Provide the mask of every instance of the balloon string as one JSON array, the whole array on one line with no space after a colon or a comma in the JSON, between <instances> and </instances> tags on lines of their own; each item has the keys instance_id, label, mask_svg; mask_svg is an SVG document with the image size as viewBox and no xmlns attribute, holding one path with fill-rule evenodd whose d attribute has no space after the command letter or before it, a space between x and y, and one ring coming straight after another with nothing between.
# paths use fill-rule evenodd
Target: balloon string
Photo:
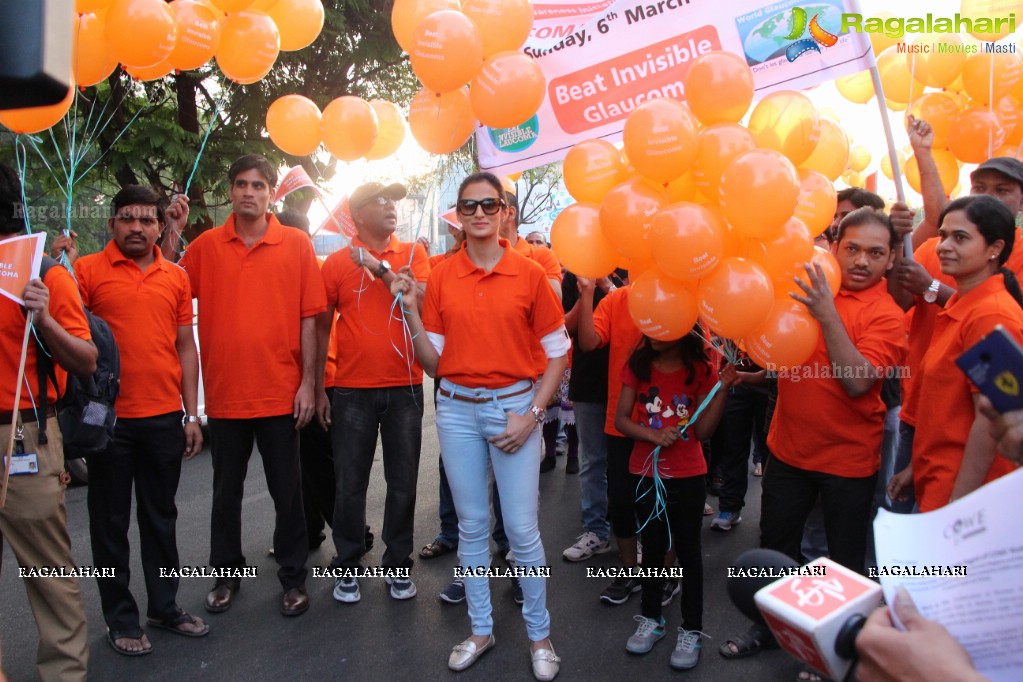
<instances>
[{"instance_id":1,"label":"balloon string","mask_svg":"<svg viewBox=\"0 0 1023 682\"><path fill-rule=\"evenodd\" d=\"M14 139L16 164L19 180L22 212L22 216L27 234L32 234L31 222L29 214L25 188L25 181L27 170L27 159L28 155L21 138L22 134L16 134Z\"/></svg>"},{"instance_id":2,"label":"balloon string","mask_svg":"<svg viewBox=\"0 0 1023 682\"><path fill-rule=\"evenodd\" d=\"M916 82L915 77L915 72L916 62L918 57L916 53L913 53L911 61L911 76L909 97L909 101L907 105L907 112L912 115L912 108L915 88L914 86Z\"/></svg>"},{"instance_id":3,"label":"balloon string","mask_svg":"<svg viewBox=\"0 0 1023 682\"><path fill-rule=\"evenodd\" d=\"M219 121L219 114L223 104L230 96L237 85L233 84L223 89L223 96L217 100L212 117L203 138L192 169L185 184L183 192L187 197L193 179L198 168L199 162L214 128Z\"/></svg>"},{"instance_id":4,"label":"balloon string","mask_svg":"<svg viewBox=\"0 0 1023 682\"><path fill-rule=\"evenodd\" d=\"M667 498L666 489L659 471L661 446L657 445L644 461L635 493L637 504L649 494L653 492L654 498L651 510L647 517L637 529L637 535L641 534L644 528L654 520L663 518L666 525L669 540L668 549L672 549L672 536L669 516L667 512ZM649 478L652 484L644 487L644 482Z\"/></svg>"},{"instance_id":5,"label":"balloon string","mask_svg":"<svg viewBox=\"0 0 1023 682\"><path fill-rule=\"evenodd\" d=\"M120 139L143 112L147 108L141 107L132 117L121 131L117 135L111 143L107 151L104 151L86 170L82 175L83 177L93 170ZM101 134L103 130L99 130L97 134ZM104 126L104 131L107 126Z\"/></svg>"}]
</instances>

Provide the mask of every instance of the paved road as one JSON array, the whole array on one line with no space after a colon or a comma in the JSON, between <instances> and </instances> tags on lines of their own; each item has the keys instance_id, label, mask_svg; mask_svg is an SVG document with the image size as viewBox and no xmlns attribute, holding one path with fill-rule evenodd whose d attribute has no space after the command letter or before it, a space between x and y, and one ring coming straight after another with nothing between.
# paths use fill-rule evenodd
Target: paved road
<instances>
[{"instance_id":1,"label":"paved road","mask_svg":"<svg viewBox=\"0 0 1023 682\"><path fill-rule=\"evenodd\" d=\"M448 650L470 633L465 606L443 604L436 596L451 578L454 555L418 562L413 573L420 594L406 603L391 600L382 581L363 580L361 603L341 605L331 599L332 580L310 578L311 611L299 618L285 618L278 613L280 590L274 561L266 555L273 529L273 508L257 453L251 460L244 509L243 543L249 565L259 565L259 577L245 581L233 608L225 614L207 615L201 605L212 582L207 579L181 579L179 605L211 622L212 633L204 639L190 639L151 629L154 654L136 659L118 655L107 645L95 580L82 581L91 645L90 679L103 681L264 680L532 680L524 626L504 580L493 582L496 647L471 669L458 675L446 669ZM795 680L800 667L783 652L773 651L740 661L726 661L717 654L718 644L747 626L725 595L726 569L743 550L756 546L759 505L759 479L751 478L750 503L742 524L730 533L714 533L705 522L705 630L710 634L700 666L690 672L674 672L668 664L679 619L677 600L666 612L670 632L647 656L635 657L625 652L625 642L634 630L633 616L640 612L638 595L621 607L606 607L597 600L606 580L585 578L585 566L615 566L614 554L607 554L583 564L564 563L560 554L579 534L579 488L576 476L564 473L564 458L559 458L558 469L541 476L541 530L552 569L548 603L553 622L552 639L563 661L559 680L617 680L635 677L700 681ZM3 638L4 670L13 682L35 679L36 631L12 553L6 548L0 578L0 632ZM212 470L208 451L184 465L178 496L178 539L182 564L203 565L207 561ZM432 405L427 405L416 524L416 548L432 539L437 529L437 443ZM91 565L85 488L68 491L68 514L74 553L78 565ZM367 515L379 541L366 560L367 565L379 565L384 485L380 464L374 468ZM133 588L145 612L136 532L133 526ZM328 565L334 550L329 540L309 559L309 567Z\"/></svg>"}]
</instances>

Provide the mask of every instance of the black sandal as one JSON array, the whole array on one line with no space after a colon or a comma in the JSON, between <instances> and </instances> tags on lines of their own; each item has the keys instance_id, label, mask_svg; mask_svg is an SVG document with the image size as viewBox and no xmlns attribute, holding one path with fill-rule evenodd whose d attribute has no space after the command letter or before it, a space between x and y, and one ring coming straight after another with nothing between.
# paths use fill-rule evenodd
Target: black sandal
<instances>
[{"instance_id":1,"label":"black sandal","mask_svg":"<svg viewBox=\"0 0 1023 682\"><path fill-rule=\"evenodd\" d=\"M768 629L757 624L753 624L743 633L727 640L719 648L720 655L727 659L737 659L754 655L763 650L778 648L778 643ZM732 651L729 645L733 645L736 650Z\"/></svg>"},{"instance_id":2,"label":"black sandal","mask_svg":"<svg viewBox=\"0 0 1023 682\"><path fill-rule=\"evenodd\" d=\"M204 622L202 630L195 632L179 629L182 624L195 624L196 620L192 615L184 611L179 611L175 617L161 620L153 619L148 619L148 625L151 627L168 631L181 636L196 638L205 636L210 632L209 624Z\"/></svg>"},{"instance_id":3,"label":"black sandal","mask_svg":"<svg viewBox=\"0 0 1023 682\"><path fill-rule=\"evenodd\" d=\"M455 548L440 542L434 541L424 546L419 552L419 556L424 559L430 559L438 557L453 551Z\"/></svg>"}]
</instances>

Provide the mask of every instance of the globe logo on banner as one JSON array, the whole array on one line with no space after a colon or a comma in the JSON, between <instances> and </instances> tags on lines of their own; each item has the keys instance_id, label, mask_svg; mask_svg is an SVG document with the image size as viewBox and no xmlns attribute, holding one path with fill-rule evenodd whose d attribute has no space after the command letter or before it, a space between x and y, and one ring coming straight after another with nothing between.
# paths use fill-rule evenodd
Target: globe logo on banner
<instances>
[{"instance_id":1,"label":"globe logo on banner","mask_svg":"<svg viewBox=\"0 0 1023 682\"><path fill-rule=\"evenodd\" d=\"M784 39L789 40L796 40L786 48L785 54L788 61L793 62L800 57L810 52L821 52L819 45L826 47L831 47L837 43L838 37L822 28L819 22L820 14L816 12L807 27L807 11L801 7L793 7L791 13L790 33ZM811 38L801 38L806 32L810 34ZM816 9L822 9L826 11L830 7L824 6Z\"/></svg>"},{"instance_id":2,"label":"globe logo on banner","mask_svg":"<svg viewBox=\"0 0 1023 682\"><path fill-rule=\"evenodd\" d=\"M539 118L534 114L529 120L517 126L509 128L489 128L489 135L494 145L500 150L506 152L518 152L528 148L535 142L539 135Z\"/></svg>"}]
</instances>

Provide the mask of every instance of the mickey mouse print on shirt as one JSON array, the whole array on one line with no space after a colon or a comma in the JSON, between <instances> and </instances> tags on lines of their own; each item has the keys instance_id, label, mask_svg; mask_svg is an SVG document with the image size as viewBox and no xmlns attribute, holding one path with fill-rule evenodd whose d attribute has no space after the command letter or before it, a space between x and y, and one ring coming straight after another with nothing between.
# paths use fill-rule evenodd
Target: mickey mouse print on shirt
<instances>
[{"instance_id":1,"label":"mickey mouse print on shirt","mask_svg":"<svg viewBox=\"0 0 1023 682\"><path fill-rule=\"evenodd\" d=\"M693 402L692 396L684 394L674 394L670 402L665 401L661 398L659 386L649 386L647 393L639 393L639 401L645 416L641 417L648 427L655 429L660 429L673 422L679 427L687 426L691 418L690 408ZM688 441L688 434L684 433L682 438Z\"/></svg>"}]
</instances>

